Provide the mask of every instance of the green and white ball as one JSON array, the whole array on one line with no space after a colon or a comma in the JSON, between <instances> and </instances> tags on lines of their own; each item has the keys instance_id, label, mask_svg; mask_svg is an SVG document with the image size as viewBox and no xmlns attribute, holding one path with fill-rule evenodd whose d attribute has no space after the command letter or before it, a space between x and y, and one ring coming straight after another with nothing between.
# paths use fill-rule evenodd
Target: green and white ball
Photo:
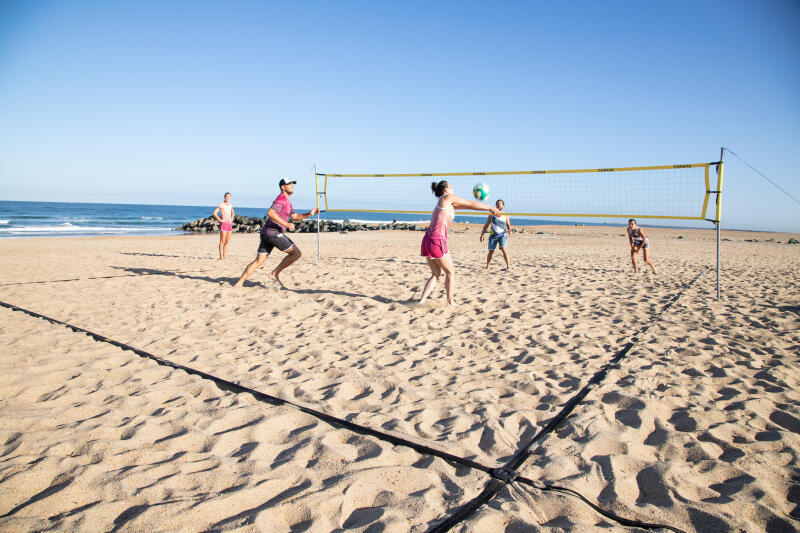
<instances>
[{"instance_id":1,"label":"green and white ball","mask_svg":"<svg viewBox=\"0 0 800 533\"><path fill-rule=\"evenodd\" d=\"M485 182L481 182L476 184L473 188L473 195L476 199L480 200L484 200L489 196L490 190L488 184L484 183Z\"/></svg>"}]
</instances>

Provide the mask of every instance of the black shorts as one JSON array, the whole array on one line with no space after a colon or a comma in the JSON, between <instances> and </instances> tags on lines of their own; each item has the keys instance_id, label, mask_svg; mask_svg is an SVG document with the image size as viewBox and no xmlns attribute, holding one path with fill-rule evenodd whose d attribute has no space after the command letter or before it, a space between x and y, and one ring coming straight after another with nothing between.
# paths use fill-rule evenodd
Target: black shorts
<instances>
[{"instance_id":1,"label":"black shorts","mask_svg":"<svg viewBox=\"0 0 800 533\"><path fill-rule=\"evenodd\" d=\"M265 233L260 233L260 243L257 254L269 254L275 247L282 251L286 251L295 244L284 233L273 230L269 230Z\"/></svg>"}]
</instances>

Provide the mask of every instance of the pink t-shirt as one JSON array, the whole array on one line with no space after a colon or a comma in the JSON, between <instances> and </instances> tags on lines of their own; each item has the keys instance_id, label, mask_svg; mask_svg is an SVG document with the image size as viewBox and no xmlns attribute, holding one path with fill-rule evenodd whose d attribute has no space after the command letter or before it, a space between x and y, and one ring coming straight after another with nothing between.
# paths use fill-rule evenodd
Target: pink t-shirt
<instances>
[{"instance_id":1,"label":"pink t-shirt","mask_svg":"<svg viewBox=\"0 0 800 533\"><path fill-rule=\"evenodd\" d=\"M290 216L294 211L291 203L288 197L281 192L272 204L271 209L275 210L281 219L288 222L290 221ZM265 234L267 229L276 230L282 232L286 229L282 226L269 219L260 232Z\"/></svg>"},{"instance_id":2,"label":"pink t-shirt","mask_svg":"<svg viewBox=\"0 0 800 533\"><path fill-rule=\"evenodd\" d=\"M233 208L232 204L226 204L223 202L216 207L221 211L221 218L223 223L227 223L232 222L232 212Z\"/></svg>"}]
</instances>

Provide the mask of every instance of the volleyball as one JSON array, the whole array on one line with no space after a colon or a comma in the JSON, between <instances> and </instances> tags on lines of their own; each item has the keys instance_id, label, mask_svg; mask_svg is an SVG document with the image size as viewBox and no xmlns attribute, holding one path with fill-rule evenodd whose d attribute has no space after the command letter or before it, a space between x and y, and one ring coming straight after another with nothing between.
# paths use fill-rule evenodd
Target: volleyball
<instances>
[{"instance_id":1,"label":"volleyball","mask_svg":"<svg viewBox=\"0 0 800 533\"><path fill-rule=\"evenodd\" d=\"M481 200L486 199L489 195L490 190L488 184L482 182L477 184L473 188L473 195L476 199Z\"/></svg>"}]
</instances>

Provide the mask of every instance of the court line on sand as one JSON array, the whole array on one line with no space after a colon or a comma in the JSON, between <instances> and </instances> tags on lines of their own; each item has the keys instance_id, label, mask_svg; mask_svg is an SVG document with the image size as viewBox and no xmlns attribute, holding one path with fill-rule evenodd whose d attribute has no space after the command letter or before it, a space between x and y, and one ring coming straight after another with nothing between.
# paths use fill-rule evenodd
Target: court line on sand
<instances>
[{"instance_id":1,"label":"court line on sand","mask_svg":"<svg viewBox=\"0 0 800 533\"><path fill-rule=\"evenodd\" d=\"M598 385L602 382L611 370L618 367L620 363L664 313L668 311L680 298L699 278L703 274L702 270L688 283L658 312L653 314L645 325L630 339L626 345L613 356L611 360L598 371L581 390L568 401L557 415L527 443L523 446L519 450L506 465L497 470L505 472L505 478L496 476L487 483L482 492L432 529L431 533L448 531L453 527L473 514L484 504L497 495L502 488L515 479L519 479L517 471L530 455L529 449L536 443L554 431L572 412L583 399ZM678 531L669 526L659 526L663 528ZM535 487L534 482L529 484L526 478L525 483Z\"/></svg>"},{"instance_id":2,"label":"court line on sand","mask_svg":"<svg viewBox=\"0 0 800 533\"><path fill-rule=\"evenodd\" d=\"M642 522L624 518L603 509L572 489L535 481L518 474L517 470L528 457L530 447L553 431L610 371L618 367L619 363L641 339L647 331L701 276L701 272L658 312L653 315L645 326L607 363L594 375L583 389L570 399L561 411L502 467L494 468L472 460L457 456L425 444L423 440L411 440L412 436L388 431L381 431L334 416L301 403L276 397L199 370L172 362L145 351L74 325L1 301L0 306L34 317L88 336L98 342L104 342L151 360L158 364L186 372L214 382L221 389L229 392L250 394L258 400L276 406L289 406L335 426L340 426L361 435L368 435L391 444L408 447L422 454L434 456L455 464L473 468L489 474L491 478L480 494L430 530L431 532L446 531L470 516L482 505L487 502L509 483L518 482L541 491L554 491L577 497L600 514L625 526L647 529L663 529L683 533L678 529L667 525Z\"/></svg>"}]
</instances>

